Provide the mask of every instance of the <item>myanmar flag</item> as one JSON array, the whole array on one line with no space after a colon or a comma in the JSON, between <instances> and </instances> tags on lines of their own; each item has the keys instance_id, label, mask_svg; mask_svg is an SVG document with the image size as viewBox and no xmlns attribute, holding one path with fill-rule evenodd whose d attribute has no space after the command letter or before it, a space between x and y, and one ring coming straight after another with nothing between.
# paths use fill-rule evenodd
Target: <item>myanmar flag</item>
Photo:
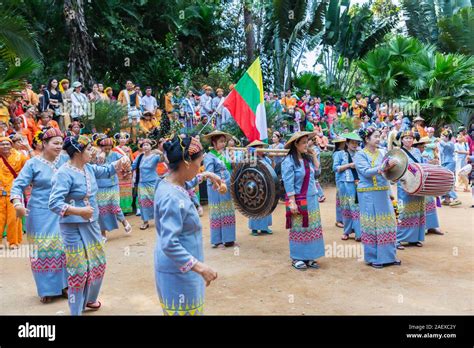
<instances>
[{"instance_id":1,"label":"myanmar flag","mask_svg":"<svg viewBox=\"0 0 474 348\"><path fill-rule=\"evenodd\" d=\"M223 105L227 108L250 142L257 140L267 140L267 128L266 115L263 94L263 87L261 67L259 58L257 58L238 82L225 100Z\"/></svg>"}]
</instances>

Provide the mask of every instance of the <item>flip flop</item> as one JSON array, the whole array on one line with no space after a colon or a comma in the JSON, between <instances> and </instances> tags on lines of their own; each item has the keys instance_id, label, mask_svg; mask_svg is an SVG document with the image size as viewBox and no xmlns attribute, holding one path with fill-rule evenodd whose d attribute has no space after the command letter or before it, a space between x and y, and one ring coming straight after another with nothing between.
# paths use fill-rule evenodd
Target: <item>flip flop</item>
<instances>
[{"instance_id":1,"label":"flip flop","mask_svg":"<svg viewBox=\"0 0 474 348\"><path fill-rule=\"evenodd\" d=\"M96 302L100 305L96 306L90 306L95 303L88 303L86 304L86 308L87 308L92 311L96 311L100 309L101 307L101 302L99 301Z\"/></svg>"},{"instance_id":2,"label":"flip flop","mask_svg":"<svg viewBox=\"0 0 474 348\"><path fill-rule=\"evenodd\" d=\"M130 234L132 232L132 228L131 224L127 221L127 223L124 227L125 231L126 234Z\"/></svg>"},{"instance_id":3,"label":"flip flop","mask_svg":"<svg viewBox=\"0 0 474 348\"><path fill-rule=\"evenodd\" d=\"M318 263L316 262L318 261L311 260L309 261L307 261L306 264L308 267L315 269L319 269L320 267Z\"/></svg>"},{"instance_id":4,"label":"flip flop","mask_svg":"<svg viewBox=\"0 0 474 348\"><path fill-rule=\"evenodd\" d=\"M145 230L149 228L149 223L146 223L142 224L140 227L139 226L140 230Z\"/></svg>"},{"instance_id":5,"label":"flip flop","mask_svg":"<svg viewBox=\"0 0 474 348\"><path fill-rule=\"evenodd\" d=\"M46 297L41 297L40 300L40 302L44 304L51 303L52 301L52 297L48 296L44 296Z\"/></svg>"},{"instance_id":6,"label":"flip flop","mask_svg":"<svg viewBox=\"0 0 474 348\"><path fill-rule=\"evenodd\" d=\"M344 240L348 240L349 238L349 236L344 234L344 235L341 236L341 239Z\"/></svg>"}]
</instances>

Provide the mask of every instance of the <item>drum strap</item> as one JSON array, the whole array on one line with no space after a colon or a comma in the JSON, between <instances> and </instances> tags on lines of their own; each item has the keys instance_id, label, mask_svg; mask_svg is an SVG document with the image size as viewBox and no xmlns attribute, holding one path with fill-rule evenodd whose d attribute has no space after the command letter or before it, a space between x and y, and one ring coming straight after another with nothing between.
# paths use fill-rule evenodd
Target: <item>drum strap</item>
<instances>
[{"instance_id":1,"label":"drum strap","mask_svg":"<svg viewBox=\"0 0 474 348\"><path fill-rule=\"evenodd\" d=\"M357 182L359 181L359 177L356 169L354 168L350 168L351 171L353 175L355 181ZM353 163L352 157L351 156L349 152L349 151L346 150L348 156L348 160L349 164ZM358 204L358 195L356 190L355 197L355 204Z\"/></svg>"},{"instance_id":2,"label":"drum strap","mask_svg":"<svg viewBox=\"0 0 474 348\"><path fill-rule=\"evenodd\" d=\"M419 163L419 162L408 150L403 147L400 148L408 155L406 156L409 156L415 163Z\"/></svg>"},{"instance_id":3,"label":"drum strap","mask_svg":"<svg viewBox=\"0 0 474 348\"><path fill-rule=\"evenodd\" d=\"M295 194L295 202L298 208L298 213L302 215L302 227L305 228L309 227L309 218L307 204L307 193L309 185L310 177L310 173L309 162L306 160L304 160L305 174L300 194ZM289 203L289 199L287 195L285 196L286 214L286 228L289 229L292 227L292 215Z\"/></svg>"}]
</instances>

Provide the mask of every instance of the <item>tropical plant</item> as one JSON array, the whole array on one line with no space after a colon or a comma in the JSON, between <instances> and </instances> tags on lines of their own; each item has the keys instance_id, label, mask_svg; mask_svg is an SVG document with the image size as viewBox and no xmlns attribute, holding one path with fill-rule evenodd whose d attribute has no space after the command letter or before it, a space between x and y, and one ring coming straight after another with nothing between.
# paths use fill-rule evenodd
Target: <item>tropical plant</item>
<instances>
[{"instance_id":1,"label":"tropical plant","mask_svg":"<svg viewBox=\"0 0 474 348\"><path fill-rule=\"evenodd\" d=\"M367 3L360 6L350 6L350 1L330 0L326 13L325 22L325 31L322 41L322 52L318 61L323 65L326 79L326 85L340 91L342 95L348 95L355 84L354 82L357 75L357 70L353 63L379 44L395 25L396 11L392 14L385 18L378 18L371 9L371 4ZM341 12L343 5L346 8Z\"/></svg>"},{"instance_id":2,"label":"tropical plant","mask_svg":"<svg viewBox=\"0 0 474 348\"><path fill-rule=\"evenodd\" d=\"M474 12L473 8L464 8L452 16L440 19L438 23L439 27L438 47L445 53L461 53L467 55L474 55Z\"/></svg>"},{"instance_id":3,"label":"tropical plant","mask_svg":"<svg viewBox=\"0 0 474 348\"><path fill-rule=\"evenodd\" d=\"M292 77L296 74L297 68L302 56L307 49L316 46L321 37L324 25L323 16L327 4L327 0L319 1L315 0L310 2L306 0L273 0L273 2L266 7L267 15L265 30L263 38L263 49L267 55L271 55L271 62L274 74L274 89L280 91L291 87Z\"/></svg>"},{"instance_id":4,"label":"tropical plant","mask_svg":"<svg viewBox=\"0 0 474 348\"><path fill-rule=\"evenodd\" d=\"M445 17L450 17L463 8L473 6L472 2L468 0L402 0L401 3L403 10L407 30L409 35L418 39L423 43L432 44L437 44L439 39L440 29L437 23Z\"/></svg>"},{"instance_id":5,"label":"tropical plant","mask_svg":"<svg viewBox=\"0 0 474 348\"><path fill-rule=\"evenodd\" d=\"M127 108L120 103L114 102L99 101L91 105L91 115L90 115L84 119L85 128L91 132L93 131L112 135L120 131L122 127L122 121L127 114Z\"/></svg>"},{"instance_id":6,"label":"tropical plant","mask_svg":"<svg viewBox=\"0 0 474 348\"><path fill-rule=\"evenodd\" d=\"M24 79L36 69L41 61L41 54L39 50L35 35L31 32L28 24L24 18L12 9L8 8L3 8L0 12L0 20L2 24L0 27L0 99L10 96L12 91L17 91L22 89L24 84Z\"/></svg>"}]
</instances>

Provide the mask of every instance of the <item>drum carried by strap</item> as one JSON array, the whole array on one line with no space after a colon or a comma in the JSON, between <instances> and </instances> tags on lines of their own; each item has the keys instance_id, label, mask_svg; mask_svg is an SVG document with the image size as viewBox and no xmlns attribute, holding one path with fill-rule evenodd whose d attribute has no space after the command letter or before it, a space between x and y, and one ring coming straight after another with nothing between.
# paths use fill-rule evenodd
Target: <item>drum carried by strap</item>
<instances>
[{"instance_id":1,"label":"drum carried by strap","mask_svg":"<svg viewBox=\"0 0 474 348\"><path fill-rule=\"evenodd\" d=\"M400 181L401 186L403 190L412 195L421 196L443 196L452 190L455 182L454 174L449 170L440 166L422 163L408 163L408 158L404 151L397 149L392 149L384 156L383 163L387 163L390 160L394 160L397 164L393 167L382 173L385 178L394 182Z\"/></svg>"},{"instance_id":2,"label":"drum carried by strap","mask_svg":"<svg viewBox=\"0 0 474 348\"><path fill-rule=\"evenodd\" d=\"M412 195L421 196L443 196L452 190L455 182L454 174L449 170L443 167L429 164L412 163L408 165L406 173L400 180L403 190Z\"/></svg>"}]
</instances>

